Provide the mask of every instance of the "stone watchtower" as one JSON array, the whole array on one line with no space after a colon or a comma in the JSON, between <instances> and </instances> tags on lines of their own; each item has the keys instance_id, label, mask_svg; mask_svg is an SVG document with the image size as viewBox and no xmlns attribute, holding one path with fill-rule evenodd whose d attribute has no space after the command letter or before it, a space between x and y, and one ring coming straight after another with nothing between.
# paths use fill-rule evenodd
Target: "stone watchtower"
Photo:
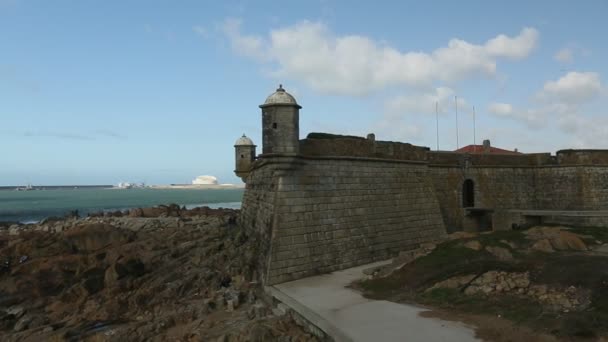
<instances>
[{"instance_id":1,"label":"stone watchtower","mask_svg":"<svg viewBox=\"0 0 608 342\"><path fill-rule=\"evenodd\" d=\"M239 177L245 182L246 179L251 169L251 165L254 161L256 157L256 146L250 138L249 139L244 133L243 136L236 141L234 146L235 148L235 174Z\"/></svg>"},{"instance_id":2,"label":"stone watchtower","mask_svg":"<svg viewBox=\"0 0 608 342\"><path fill-rule=\"evenodd\" d=\"M259 106L262 110L263 144L263 154L286 154L295 155L299 153L299 111L302 107L298 105L294 97L285 91L281 84L278 89L266 99L265 103Z\"/></svg>"}]
</instances>

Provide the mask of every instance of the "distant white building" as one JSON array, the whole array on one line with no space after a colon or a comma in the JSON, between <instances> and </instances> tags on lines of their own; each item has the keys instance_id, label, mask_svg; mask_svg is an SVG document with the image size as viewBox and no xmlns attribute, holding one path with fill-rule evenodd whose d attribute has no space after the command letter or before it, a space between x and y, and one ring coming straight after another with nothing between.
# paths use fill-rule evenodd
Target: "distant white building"
<instances>
[{"instance_id":1,"label":"distant white building","mask_svg":"<svg viewBox=\"0 0 608 342\"><path fill-rule=\"evenodd\" d=\"M133 186L134 185L128 182L121 182L115 187L122 189L131 189Z\"/></svg>"},{"instance_id":2,"label":"distant white building","mask_svg":"<svg viewBox=\"0 0 608 342\"><path fill-rule=\"evenodd\" d=\"M192 182L193 185L218 185L218 181L216 177L213 176L203 175L195 178Z\"/></svg>"}]
</instances>

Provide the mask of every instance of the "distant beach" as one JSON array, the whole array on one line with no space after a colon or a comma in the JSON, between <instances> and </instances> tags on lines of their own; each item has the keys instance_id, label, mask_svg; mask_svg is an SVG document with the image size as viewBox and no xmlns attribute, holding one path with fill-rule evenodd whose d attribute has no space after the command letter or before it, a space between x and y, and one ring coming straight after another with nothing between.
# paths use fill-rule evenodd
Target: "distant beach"
<instances>
[{"instance_id":1,"label":"distant beach","mask_svg":"<svg viewBox=\"0 0 608 342\"><path fill-rule=\"evenodd\" d=\"M212 188L197 186L178 188L145 188L121 189L114 191L108 191L109 188L69 188L23 191L0 191L0 221L31 223L40 221L50 216L63 216L73 211L77 211L82 217L94 212L124 210L133 208L154 206L173 203L190 208L200 206L219 207L236 209L240 208L241 201L244 190L240 188Z\"/></svg>"}]
</instances>

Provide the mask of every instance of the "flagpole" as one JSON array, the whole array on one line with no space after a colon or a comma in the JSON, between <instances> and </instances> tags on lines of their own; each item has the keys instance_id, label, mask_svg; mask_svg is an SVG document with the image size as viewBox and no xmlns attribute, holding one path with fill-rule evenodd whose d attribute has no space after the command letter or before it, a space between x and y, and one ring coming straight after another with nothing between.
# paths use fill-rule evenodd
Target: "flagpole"
<instances>
[{"instance_id":1,"label":"flagpole","mask_svg":"<svg viewBox=\"0 0 608 342\"><path fill-rule=\"evenodd\" d=\"M455 96L455 100L456 118L456 141L457 149L459 149L459 140L458 123L458 111L457 100L457 96Z\"/></svg>"},{"instance_id":2,"label":"flagpole","mask_svg":"<svg viewBox=\"0 0 608 342\"><path fill-rule=\"evenodd\" d=\"M475 108L473 105L473 125L474 141L474 146L476 146L476 115Z\"/></svg>"},{"instance_id":3,"label":"flagpole","mask_svg":"<svg viewBox=\"0 0 608 342\"><path fill-rule=\"evenodd\" d=\"M439 132L438 115L438 102L436 102L436 136L437 152L439 149Z\"/></svg>"}]
</instances>

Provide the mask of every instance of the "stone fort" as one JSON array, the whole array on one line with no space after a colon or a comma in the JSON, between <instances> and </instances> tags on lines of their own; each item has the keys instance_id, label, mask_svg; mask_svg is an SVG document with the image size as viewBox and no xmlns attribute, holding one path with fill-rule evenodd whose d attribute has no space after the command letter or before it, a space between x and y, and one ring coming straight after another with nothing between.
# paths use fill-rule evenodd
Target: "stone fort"
<instances>
[{"instance_id":1,"label":"stone fort","mask_svg":"<svg viewBox=\"0 0 608 342\"><path fill-rule=\"evenodd\" d=\"M239 221L240 225L260 238L258 267L263 283L270 285L391 258L403 251L417 249L422 244L440 241L450 232L464 230L510 229L526 223L541 223L600 225L608 225L608 150L562 150L553 155L549 153L516 153L502 154L490 153L489 142L479 147L481 151L465 152L432 151L428 148L399 142L377 141L373 134L363 137L311 133L304 139L299 139L299 112L302 107L281 86L260 106L262 113L263 143L261 155L256 155L256 145L244 135L235 143L236 173L246 184Z\"/></svg>"}]
</instances>

